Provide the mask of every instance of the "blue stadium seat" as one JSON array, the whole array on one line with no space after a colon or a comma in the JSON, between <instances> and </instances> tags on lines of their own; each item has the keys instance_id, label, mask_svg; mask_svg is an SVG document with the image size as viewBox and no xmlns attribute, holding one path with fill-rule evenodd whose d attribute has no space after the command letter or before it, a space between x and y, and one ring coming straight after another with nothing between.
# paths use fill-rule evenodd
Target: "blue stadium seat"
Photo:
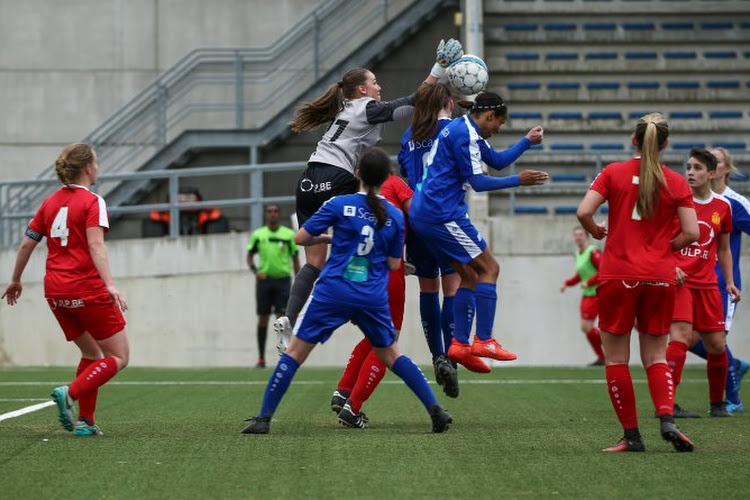
<instances>
[{"instance_id":1,"label":"blue stadium seat","mask_svg":"<svg viewBox=\"0 0 750 500\"><path fill-rule=\"evenodd\" d=\"M602 205L599 209L599 213L602 214L607 214L609 211L608 205Z\"/></svg>"},{"instance_id":2,"label":"blue stadium seat","mask_svg":"<svg viewBox=\"0 0 750 500\"><path fill-rule=\"evenodd\" d=\"M620 151L624 150L624 145L620 143L595 143L590 145L590 150L605 151Z\"/></svg>"},{"instance_id":3,"label":"blue stadium seat","mask_svg":"<svg viewBox=\"0 0 750 500\"><path fill-rule=\"evenodd\" d=\"M750 51L745 51L743 54L745 58L746 58L750 59Z\"/></svg>"},{"instance_id":4,"label":"blue stadium seat","mask_svg":"<svg viewBox=\"0 0 750 500\"><path fill-rule=\"evenodd\" d=\"M514 111L510 111L510 119L537 119L542 120L542 112L534 112Z\"/></svg>"},{"instance_id":5,"label":"blue stadium seat","mask_svg":"<svg viewBox=\"0 0 750 500\"><path fill-rule=\"evenodd\" d=\"M694 51L669 51L664 53L664 59L693 59L697 58L697 53Z\"/></svg>"},{"instance_id":6,"label":"blue stadium seat","mask_svg":"<svg viewBox=\"0 0 750 500\"><path fill-rule=\"evenodd\" d=\"M625 58L631 60L637 60L654 59L658 58L656 52L644 52L639 51L639 52L625 52Z\"/></svg>"},{"instance_id":7,"label":"blue stadium seat","mask_svg":"<svg viewBox=\"0 0 750 500\"><path fill-rule=\"evenodd\" d=\"M732 50L722 50L720 51L705 51L703 54L704 57L708 59L735 59L739 56L737 52Z\"/></svg>"},{"instance_id":8,"label":"blue stadium seat","mask_svg":"<svg viewBox=\"0 0 750 500\"><path fill-rule=\"evenodd\" d=\"M580 88L580 82L550 82L546 85L548 90L565 90L576 89Z\"/></svg>"},{"instance_id":9,"label":"blue stadium seat","mask_svg":"<svg viewBox=\"0 0 750 500\"><path fill-rule=\"evenodd\" d=\"M739 25L741 29L750 29L750 22L746 21L742 21L744 22L740 22Z\"/></svg>"},{"instance_id":10,"label":"blue stadium seat","mask_svg":"<svg viewBox=\"0 0 750 500\"><path fill-rule=\"evenodd\" d=\"M648 112L640 111L632 111L628 113L628 119L635 119L635 120L639 119L647 114L648 114Z\"/></svg>"},{"instance_id":11,"label":"blue stadium seat","mask_svg":"<svg viewBox=\"0 0 750 500\"><path fill-rule=\"evenodd\" d=\"M547 53L545 57L548 60L574 60L578 59L578 54L574 52L553 52L551 53Z\"/></svg>"},{"instance_id":12,"label":"blue stadium seat","mask_svg":"<svg viewBox=\"0 0 750 500\"><path fill-rule=\"evenodd\" d=\"M578 29L576 23L563 23L553 22L551 23L545 23L543 26L545 30L554 31L569 31Z\"/></svg>"},{"instance_id":13,"label":"blue stadium seat","mask_svg":"<svg viewBox=\"0 0 750 500\"><path fill-rule=\"evenodd\" d=\"M588 114L589 119L593 120L598 119L610 119L621 120L622 116L620 112L599 111L595 111Z\"/></svg>"},{"instance_id":14,"label":"blue stadium seat","mask_svg":"<svg viewBox=\"0 0 750 500\"><path fill-rule=\"evenodd\" d=\"M662 30L693 30L695 26L693 22L683 22L678 21L674 22L665 22L661 23Z\"/></svg>"},{"instance_id":15,"label":"blue stadium seat","mask_svg":"<svg viewBox=\"0 0 750 500\"><path fill-rule=\"evenodd\" d=\"M550 176L551 181L556 182L583 182L586 178L585 174L575 174L569 173L567 174L554 174Z\"/></svg>"},{"instance_id":16,"label":"blue stadium seat","mask_svg":"<svg viewBox=\"0 0 750 500\"><path fill-rule=\"evenodd\" d=\"M511 90L537 90L541 88L541 82L509 82L507 87Z\"/></svg>"},{"instance_id":17,"label":"blue stadium seat","mask_svg":"<svg viewBox=\"0 0 750 500\"><path fill-rule=\"evenodd\" d=\"M729 173L730 180L743 181L745 181L750 180L750 175L744 172L733 172L735 171Z\"/></svg>"},{"instance_id":18,"label":"blue stadium seat","mask_svg":"<svg viewBox=\"0 0 750 500\"><path fill-rule=\"evenodd\" d=\"M657 81L635 81L633 82L629 82L626 84L628 88L633 89L657 89L660 87L660 83Z\"/></svg>"},{"instance_id":19,"label":"blue stadium seat","mask_svg":"<svg viewBox=\"0 0 750 500\"><path fill-rule=\"evenodd\" d=\"M583 144L575 143L559 143L557 144L552 144L550 147L551 150L560 151L579 151L584 149Z\"/></svg>"},{"instance_id":20,"label":"blue stadium seat","mask_svg":"<svg viewBox=\"0 0 750 500\"><path fill-rule=\"evenodd\" d=\"M565 111L553 111L548 114L548 118L552 120L552 119L571 120L569 119L577 120L581 120L583 117L582 113L574 111L573 112Z\"/></svg>"},{"instance_id":21,"label":"blue stadium seat","mask_svg":"<svg viewBox=\"0 0 750 500\"><path fill-rule=\"evenodd\" d=\"M506 53L506 60L538 60L540 57L538 53L532 53L525 52L521 53Z\"/></svg>"},{"instance_id":22,"label":"blue stadium seat","mask_svg":"<svg viewBox=\"0 0 750 500\"><path fill-rule=\"evenodd\" d=\"M611 22L587 22L583 24L583 30L602 31L611 31L616 29L616 24Z\"/></svg>"},{"instance_id":23,"label":"blue stadium seat","mask_svg":"<svg viewBox=\"0 0 750 500\"><path fill-rule=\"evenodd\" d=\"M742 111L710 111L709 114L709 118L714 119L742 119L743 115Z\"/></svg>"},{"instance_id":24,"label":"blue stadium seat","mask_svg":"<svg viewBox=\"0 0 750 500\"><path fill-rule=\"evenodd\" d=\"M613 90L619 89L621 83L617 82L601 82L595 81L587 83L587 88L590 90L604 89Z\"/></svg>"},{"instance_id":25,"label":"blue stadium seat","mask_svg":"<svg viewBox=\"0 0 750 500\"><path fill-rule=\"evenodd\" d=\"M548 207L541 205L518 205L514 207L514 213L519 214L544 214L548 213Z\"/></svg>"},{"instance_id":26,"label":"blue stadium seat","mask_svg":"<svg viewBox=\"0 0 750 500\"><path fill-rule=\"evenodd\" d=\"M719 142L713 144L712 147L719 147L731 150L745 150L747 146L745 142Z\"/></svg>"},{"instance_id":27,"label":"blue stadium seat","mask_svg":"<svg viewBox=\"0 0 750 500\"><path fill-rule=\"evenodd\" d=\"M579 208L575 205L560 205L554 207L554 213L557 214L573 214L577 213L577 208Z\"/></svg>"},{"instance_id":28,"label":"blue stadium seat","mask_svg":"<svg viewBox=\"0 0 750 500\"><path fill-rule=\"evenodd\" d=\"M587 60L591 59L598 60L609 60L618 58L617 52L591 52L593 53L588 53L584 56Z\"/></svg>"},{"instance_id":29,"label":"blue stadium seat","mask_svg":"<svg viewBox=\"0 0 750 500\"><path fill-rule=\"evenodd\" d=\"M705 143L683 143L677 142L679 143L672 143L672 149L677 150L689 150L693 148L705 148Z\"/></svg>"},{"instance_id":30,"label":"blue stadium seat","mask_svg":"<svg viewBox=\"0 0 750 500\"><path fill-rule=\"evenodd\" d=\"M535 31L538 29L538 25L534 23L508 23L503 26L506 31Z\"/></svg>"},{"instance_id":31,"label":"blue stadium seat","mask_svg":"<svg viewBox=\"0 0 750 500\"><path fill-rule=\"evenodd\" d=\"M700 86L699 82L695 81L670 81L665 83L668 89L698 89Z\"/></svg>"},{"instance_id":32,"label":"blue stadium seat","mask_svg":"<svg viewBox=\"0 0 750 500\"><path fill-rule=\"evenodd\" d=\"M740 81L727 80L729 81L710 81L706 83L707 88L718 89L740 89Z\"/></svg>"},{"instance_id":33,"label":"blue stadium seat","mask_svg":"<svg viewBox=\"0 0 750 500\"><path fill-rule=\"evenodd\" d=\"M732 30L734 27L734 23L727 21L705 21L700 23L701 29L706 30Z\"/></svg>"},{"instance_id":34,"label":"blue stadium seat","mask_svg":"<svg viewBox=\"0 0 750 500\"><path fill-rule=\"evenodd\" d=\"M622 25L623 29L627 31L637 31L654 30L654 23L650 22L623 22Z\"/></svg>"},{"instance_id":35,"label":"blue stadium seat","mask_svg":"<svg viewBox=\"0 0 750 500\"><path fill-rule=\"evenodd\" d=\"M700 111L673 111L669 113L669 119L702 119L704 114Z\"/></svg>"}]
</instances>

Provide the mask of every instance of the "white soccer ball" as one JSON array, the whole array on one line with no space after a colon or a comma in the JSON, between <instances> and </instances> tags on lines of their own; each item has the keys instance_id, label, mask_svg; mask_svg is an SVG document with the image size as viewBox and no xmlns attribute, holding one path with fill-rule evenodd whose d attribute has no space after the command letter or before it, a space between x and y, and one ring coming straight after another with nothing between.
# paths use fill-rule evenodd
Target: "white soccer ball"
<instances>
[{"instance_id":1,"label":"white soccer ball","mask_svg":"<svg viewBox=\"0 0 750 500\"><path fill-rule=\"evenodd\" d=\"M476 56L472 55L465 55L448 68L446 73L449 86L458 93L464 95L471 95L476 94L485 89L489 78L487 67L483 60Z\"/></svg>"}]
</instances>

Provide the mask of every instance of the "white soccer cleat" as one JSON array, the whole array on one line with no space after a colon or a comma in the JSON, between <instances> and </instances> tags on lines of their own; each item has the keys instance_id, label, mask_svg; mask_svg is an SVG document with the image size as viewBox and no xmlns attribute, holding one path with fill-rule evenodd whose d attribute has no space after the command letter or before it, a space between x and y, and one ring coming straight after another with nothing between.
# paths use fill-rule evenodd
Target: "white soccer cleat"
<instances>
[{"instance_id":1,"label":"white soccer cleat","mask_svg":"<svg viewBox=\"0 0 750 500\"><path fill-rule=\"evenodd\" d=\"M277 349L280 355L284 353L291 340L293 334L291 325L288 317L282 316L275 320L273 327L277 337Z\"/></svg>"}]
</instances>

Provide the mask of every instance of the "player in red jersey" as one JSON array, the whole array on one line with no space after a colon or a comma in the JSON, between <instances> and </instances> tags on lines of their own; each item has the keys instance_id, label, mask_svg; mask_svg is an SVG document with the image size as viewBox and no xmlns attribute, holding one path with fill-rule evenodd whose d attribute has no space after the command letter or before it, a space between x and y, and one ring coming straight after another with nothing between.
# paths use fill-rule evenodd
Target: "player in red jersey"
<instances>
[{"instance_id":1,"label":"player in red jersey","mask_svg":"<svg viewBox=\"0 0 750 500\"><path fill-rule=\"evenodd\" d=\"M599 305L596 290L598 278L598 270L602 254L598 247L590 243L589 234L579 226L573 229L573 238L579 250L575 253L576 261L576 274L564 282L560 289L561 294L569 287L581 283L582 295L580 306L580 328L585 335L598 358L589 366L597 366L604 365L604 354L599 330L594 323L599 314Z\"/></svg>"},{"instance_id":2,"label":"player in red jersey","mask_svg":"<svg viewBox=\"0 0 750 500\"><path fill-rule=\"evenodd\" d=\"M734 283L732 258L728 239L732 229L732 213L729 201L711 190L711 181L715 176L717 164L716 158L707 150L695 147L690 153L686 168L686 177L692 190L701 235L697 241L675 253L677 261L677 289L669 344L667 348L667 361L671 370L676 391L680 382L688 348L701 339L707 351L707 373L709 385L710 413L711 417L730 417L723 400L728 368L725 334L725 323L721 296L714 264L718 261L726 284L726 290L733 302L739 301L741 293ZM675 405L675 417L700 417L697 413L688 412Z\"/></svg>"},{"instance_id":3,"label":"player in red jersey","mask_svg":"<svg viewBox=\"0 0 750 500\"><path fill-rule=\"evenodd\" d=\"M614 446L603 451L617 452L646 450L639 431L633 385L628 365L630 356L630 335L636 319L638 324L641 359L646 370L650 393L660 419L662 437L672 443L677 451L693 451L694 445L676 426L673 419L673 383L666 361L667 336L671 323L675 289L675 258L673 253L696 240L699 234L690 188L683 177L662 165L659 160L660 151L667 145L669 130L666 119L658 112L642 117L637 123L631 142L636 147L636 156L628 161L608 164L594 181L578 208L578 218L584 228L597 240L608 235L607 248L601 262L597 292L600 302L600 327L606 362L606 377L611 402L624 431L624 437ZM609 230L597 224L593 217L596 211L606 200L609 204ZM673 238L676 218L679 222L680 233Z\"/></svg>"},{"instance_id":4,"label":"player in red jersey","mask_svg":"<svg viewBox=\"0 0 750 500\"><path fill-rule=\"evenodd\" d=\"M331 409L338 414L339 421L345 426L357 428L367 428L369 424L368 418L361 410L362 405L371 395L385 376L386 366L377 355L367 338L363 338L354 348L331 400ZM399 270L389 272L388 293L391 316L397 339L403 323L405 296L405 276L404 259L402 258ZM414 192L400 177L391 174L383 184L381 195L406 215Z\"/></svg>"},{"instance_id":5,"label":"player in red jersey","mask_svg":"<svg viewBox=\"0 0 750 500\"><path fill-rule=\"evenodd\" d=\"M101 435L100 431L94 420L98 389L128 364L129 346L125 331L125 321L121 312L127 309L127 304L115 286L110 271L103 235L109 226L104 199L90 191L98 176L97 156L91 145L76 142L65 147L55 162L56 172L63 186L44 201L29 224L18 252L12 277L2 297L11 305L16 304L22 292L21 276L32 253L43 237L47 237L48 251L44 284L45 296L68 341L73 341L82 352L75 379L69 385L55 388L51 394L58 407L60 421L65 429L79 436ZM73 407L76 400L79 404L78 420L74 420Z\"/></svg>"}]
</instances>

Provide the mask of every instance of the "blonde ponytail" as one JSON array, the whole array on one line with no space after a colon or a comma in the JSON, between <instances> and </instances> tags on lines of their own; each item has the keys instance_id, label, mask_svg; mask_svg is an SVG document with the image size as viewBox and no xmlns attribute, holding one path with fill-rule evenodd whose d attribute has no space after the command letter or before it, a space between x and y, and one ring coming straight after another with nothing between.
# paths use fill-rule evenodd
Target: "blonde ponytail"
<instances>
[{"instance_id":1,"label":"blonde ponytail","mask_svg":"<svg viewBox=\"0 0 750 500\"><path fill-rule=\"evenodd\" d=\"M658 205L659 195L659 188L666 185L666 179L660 161L660 152L666 144L669 133L668 124L664 116L659 113L653 113L643 117L638 121L635 133L636 144L641 153L639 180L639 193L637 205L638 212L642 217L651 218L655 213Z\"/></svg>"}]
</instances>

